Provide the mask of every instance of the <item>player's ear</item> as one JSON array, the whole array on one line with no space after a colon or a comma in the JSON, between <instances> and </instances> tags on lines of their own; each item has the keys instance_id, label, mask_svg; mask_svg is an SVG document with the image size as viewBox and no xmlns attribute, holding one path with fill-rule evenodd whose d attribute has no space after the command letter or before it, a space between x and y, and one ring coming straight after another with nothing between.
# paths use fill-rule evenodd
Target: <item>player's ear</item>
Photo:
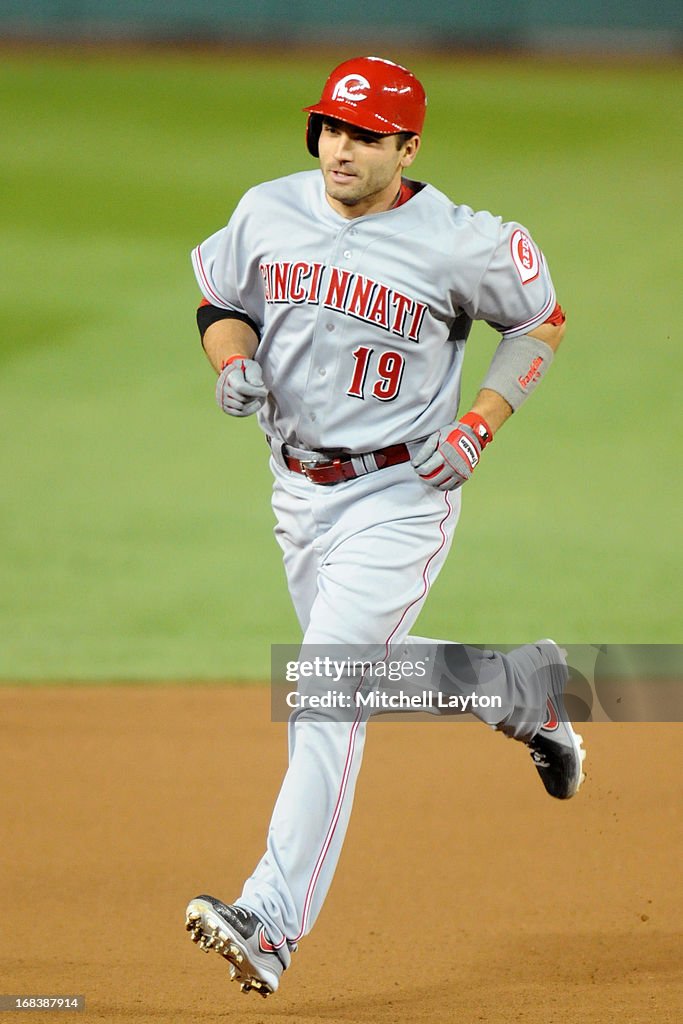
<instances>
[{"instance_id":1,"label":"player's ear","mask_svg":"<svg viewBox=\"0 0 683 1024\"><path fill-rule=\"evenodd\" d=\"M401 151L401 160L402 166L407 167L413 162L420 148L421 142L420 136L416 135L412 135L403 145Z\"/></svg>"}]
</instances>

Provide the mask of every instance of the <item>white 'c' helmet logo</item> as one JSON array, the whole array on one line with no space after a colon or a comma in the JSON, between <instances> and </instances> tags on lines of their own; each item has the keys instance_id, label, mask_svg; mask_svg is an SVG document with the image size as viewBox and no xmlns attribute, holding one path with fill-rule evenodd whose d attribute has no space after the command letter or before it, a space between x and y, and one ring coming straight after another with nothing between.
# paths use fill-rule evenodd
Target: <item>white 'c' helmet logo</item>
<instances>
[{"instance_id":1,"label":"white 'c' helmet logo","mask_svg":"<svg viewBox=\"0 0 683 1024\"><path fill-rule=\"evenodd\" d=\"M370 89L370 84L366 78L358 74L349 74L338 81L335 86L332 97L333 101L338 99L355 102L367 99L367 94L362 91Z\"/></svg>"}]
</instances>

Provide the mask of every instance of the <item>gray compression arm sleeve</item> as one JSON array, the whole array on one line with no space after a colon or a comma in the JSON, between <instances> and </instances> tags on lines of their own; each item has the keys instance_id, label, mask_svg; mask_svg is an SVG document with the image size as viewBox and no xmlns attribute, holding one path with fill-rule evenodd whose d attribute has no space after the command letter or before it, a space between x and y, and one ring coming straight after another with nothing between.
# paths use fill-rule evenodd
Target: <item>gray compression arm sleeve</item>
<instances>
[{"instance_id":1,"label":"gray compression arm sleeve","mask_svg":"<svg viewBox=\"0 0 683 1024\"><path fill-rule=\"evenodd\" d=\"M501 341L495 353L486 376L481 386L497 392L509 403L513 410L518 409L536 387L547 371L554 356L553 349L544 342L530 336L525 335L520 337Z\"/></svg>"}]
</instances>

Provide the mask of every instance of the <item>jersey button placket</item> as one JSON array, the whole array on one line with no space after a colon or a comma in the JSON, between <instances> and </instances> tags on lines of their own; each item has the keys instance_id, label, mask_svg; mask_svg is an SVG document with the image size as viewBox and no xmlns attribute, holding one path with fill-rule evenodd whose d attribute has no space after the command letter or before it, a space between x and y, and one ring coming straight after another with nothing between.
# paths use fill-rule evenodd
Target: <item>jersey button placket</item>
<instances>
[{"instance_id":1,"label":"jersey button placket","mask_svg":"<svg viewBox=\"0 0 683 1024\"><path fill-rule=\"evenodd\" d=\"M311 410L311 405L318 403L323 407L329 398L328 368L320 363L333 362L336 356L329 346L333 345L336 350L336 338L332 338L336 334L338 325L330 318L337 315L333 309L325 309L321 301L318 323L313 335L313 344L311 352L311 368L313 376L309 377L307 401L308 408L302 408L302 414L309 423L315 423L319 413ZM350 229L345 227L338 235L334 246L328 258L327 267L341 267L353 260L354 252L349 246L347 235L357 233L355 228Z\"/></svg>"}]
</instances>

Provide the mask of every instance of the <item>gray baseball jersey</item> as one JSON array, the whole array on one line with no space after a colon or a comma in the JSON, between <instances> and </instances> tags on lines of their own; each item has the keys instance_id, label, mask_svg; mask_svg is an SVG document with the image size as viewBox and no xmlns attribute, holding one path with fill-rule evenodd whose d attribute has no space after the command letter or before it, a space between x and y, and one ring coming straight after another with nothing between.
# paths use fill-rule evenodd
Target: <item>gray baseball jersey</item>
<instances>
[{"instance_id":1,"label":"gray baseball jersey","mask_svg":"<svg viewBox=\"0 0 683 1024\"><path fill-rule=\"evenodd\" d=\"M524 227L453 202L431 185L425 185L406 203L383 213L345 220L326 201L322 175L315 169L261 184L246 192L227 225L193 250L192 259L200 289L210 304L247 315L261 334L256 355L270 396L257 417L266 434L300 448L365 452L391 444L423 438L455 418L459 397L463 351L473 320L486 320L508 339L529 332L550 317L557 301L544 257Z\"/></svg>"}]
</instances>

